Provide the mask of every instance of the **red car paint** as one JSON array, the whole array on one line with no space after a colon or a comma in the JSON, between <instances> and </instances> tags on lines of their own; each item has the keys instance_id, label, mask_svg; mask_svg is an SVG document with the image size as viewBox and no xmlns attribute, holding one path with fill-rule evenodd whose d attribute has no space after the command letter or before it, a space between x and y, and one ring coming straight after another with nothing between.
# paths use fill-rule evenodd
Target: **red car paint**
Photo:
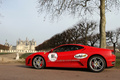
<instances>
[{"instance_id":1,"label":"red car paint","mask_svg":"<svg viewBox=\"0 0 120 80\"><path fill-rule=\"evenodd\" d=\"M106 63L106 67L111 67L115 65L116 64L111 63L114 62L115 62L116 58L116 57L113 53L112 55L112 50L107 49L97 48L89 46L82 45L78 44L65 44L60 46L59 46L55 48L48 52L40 52L34 53L30 55L26 58L26 65L29 66L33 66L32 63L32 61L34 57L39 55L43 57L45 59L46 67L62 67L77 68L88 68L87 63L88 65L88 60L89 60L91 56L97 55L101 56L105 59ZM62 46L66 46L67 45L74 45L84 47L81 49L70 51L59 52L55 52L57 55L57 59L55 61L51 61L48 57L49 54L53 52L52 51ZM76 54L81 54L83 53L87 54L87 57L85 58L80 59L76 58L75 57Z\"/></svg>"}]
</instances>

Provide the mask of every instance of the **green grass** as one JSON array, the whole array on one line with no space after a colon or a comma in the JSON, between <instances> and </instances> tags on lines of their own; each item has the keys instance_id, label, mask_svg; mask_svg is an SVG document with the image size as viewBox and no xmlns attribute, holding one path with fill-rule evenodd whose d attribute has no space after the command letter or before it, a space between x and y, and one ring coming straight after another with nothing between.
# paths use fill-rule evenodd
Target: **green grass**
<instances>
[{"instance_id":1,"label":"green grass","mask_svg":"<svg viewBox=\"0 0 120 80\"><path fill-rule=\"evenodd\" d=\"M116 53L115 56L116 54L116 63L115 67L118 68L120 68L120 53Z\"/></svg>"},{"instance_id":2,"label":"green grass","mask_svg":"<svg viewBox=\"0 0 120 80\"><path fill-rule=\"evenodd\" d=\"M23 57L24 59L28 56L32 54L33 53L25 53L20 56L21 60Z\"/></svg>"},{"instance_id":3,"label":"green grass","mask_svg":"<svg viewBox=\"0 0 120 80\"><path fill-rule=\"evenodd\" d=\"M3 55L10 54L12 53L0 53L0 55Z\"/></svg>"}]
</instances>

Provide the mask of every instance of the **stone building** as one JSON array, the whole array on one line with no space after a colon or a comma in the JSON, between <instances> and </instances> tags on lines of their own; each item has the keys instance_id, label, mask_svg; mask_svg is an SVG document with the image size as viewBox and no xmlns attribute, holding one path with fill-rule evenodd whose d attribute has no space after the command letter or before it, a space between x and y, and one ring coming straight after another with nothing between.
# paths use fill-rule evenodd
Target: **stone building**
<instances>
[{"instance_id":1,"label":"stone building","mask_svg":"<svg viewBox=\"0 0 120 80\"><path fill-rule=\"evenodd\" d=\"M4 46L8 46L9 48L9 43L7 41L7 39L4 45Z\"/></svg>"},{"instance_id":2,"label":"stone building","mask_svg":"<svg viewBox=\"0 0 120 80\"><path fill-rule=\"evenodd\" d=\"M9 47L9 50L5 52L24 52L22 53L27 52L36 52L35 48L36 46L36 41L33 40L35 39L29 40L26 38L26 40L22 40L20 39L16 41L16 46L13 46L9 45L9 44L6 39L6 43L4 45Z\"/></svg>"},{"instance_id":3,"label":"stone building","mask_svg":"<svg viewBox=\"0 0 120 80\"><path fill-rule=\"evenodd\" d=\"M34 41L34 39L30 41L26 38L26 40L24 41L20 39L16 42L16 50L25 50L23 51L30 50L35 50L36 45L36 41Z\"/></svg>"}]
</instances>

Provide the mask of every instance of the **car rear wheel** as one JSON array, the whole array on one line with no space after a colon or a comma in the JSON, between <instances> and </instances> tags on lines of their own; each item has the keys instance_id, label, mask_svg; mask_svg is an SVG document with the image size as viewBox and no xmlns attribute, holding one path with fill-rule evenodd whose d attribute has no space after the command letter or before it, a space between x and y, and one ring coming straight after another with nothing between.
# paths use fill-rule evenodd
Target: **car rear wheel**
<instances>
[{"instance_id":1,"label":"car rear wheel","mask_svg":"<svg viewBox=\"0 0 120 80\"><path fill-rule=\"evenodd\" d=\"M103 71L106 65L106 63L104 59L100 56L94 56L90 58L88 64L89 69L94 72L99 72Z\"/></svg>"},{"instance_id":2,"label":"car rear wheel","mask_svg":"<svg viewBox=\"0 0 120 80\"><path fill-rule=\"evenodd\" d=\"M33 67L37 69L41 69L45 67L45 61L43 57L41 56L36 56L35 58L34 56L33 63Z\"/></svg>"}]
</instances>

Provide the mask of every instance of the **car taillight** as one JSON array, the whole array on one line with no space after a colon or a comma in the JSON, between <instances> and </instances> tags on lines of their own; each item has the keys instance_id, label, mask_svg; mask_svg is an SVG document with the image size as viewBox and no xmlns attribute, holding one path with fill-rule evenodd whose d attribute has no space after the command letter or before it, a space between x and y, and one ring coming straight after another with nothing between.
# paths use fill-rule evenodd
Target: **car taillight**
<instances>
[{"instance_id":1,"label":"car taillight","mask_svg":"<svg viewBox=\"0 0 120 80\"><path fill-rule=\"evenodd\" d=\"M115 55L115 51L113 50L111 50L111 53Z\"/></svg>"},{"instance_id":2,"label":"car taillight","mask_svg":"<svg viewBox=\"0 0 120 80\"><path fill-rule=\"evenodd\" d=\"M113 54L114 54L113 50L112 53Z\"/></svg>"}]
</instances>

